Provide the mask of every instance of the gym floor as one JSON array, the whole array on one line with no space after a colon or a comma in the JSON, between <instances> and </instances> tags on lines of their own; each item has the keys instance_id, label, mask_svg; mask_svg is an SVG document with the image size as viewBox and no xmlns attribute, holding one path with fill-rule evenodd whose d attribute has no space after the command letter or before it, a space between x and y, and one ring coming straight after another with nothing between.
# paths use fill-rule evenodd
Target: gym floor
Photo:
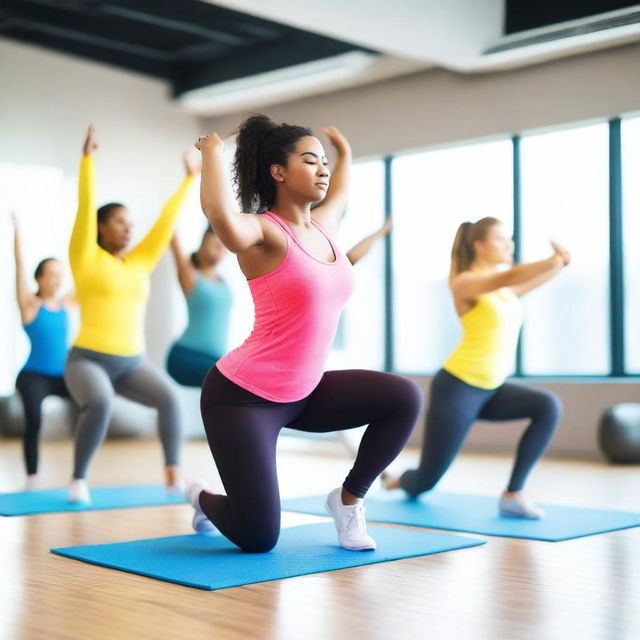
<instances>
[{"instance_id":1,"label":"gym floor","mask_svg":"<svg viewBox=\"0 0 640 640\"><path fill-rule=\"evenodd\" d=\"M191 507L177 506L0 518L3 558L0 585L0 639L57 639L256 638L265 639L388 638L561 639L638 639L640 635L640 528L554 543L490 537L486 545L470 549L211 592L193 589L74 561L49 554L50 547L111 542L190 533ZM533 474L528 491L540 502L640 511L640 467L549 459L542 462ZM280 438L279 469L283 497L328 491L341 482L351 462L336 443ZM106 442L93 463L90 479L93 486L161 482L160 446L156 440ZM441 483L441 489L497 495L508 473L511 460L503 456L462 455ZM65 485L71 461L71 442L50 442L41 447L42 484L48 487ZM18 491L22 468L19 440L4 440L0 445L0 491ZM184 449L185 477L217 481L206 442L190 441ZM320 521L315 517L284 513L284 526ZM410 451L397 460L397 470L414 463L418 453Z\"/></svg>"}]
</instances>

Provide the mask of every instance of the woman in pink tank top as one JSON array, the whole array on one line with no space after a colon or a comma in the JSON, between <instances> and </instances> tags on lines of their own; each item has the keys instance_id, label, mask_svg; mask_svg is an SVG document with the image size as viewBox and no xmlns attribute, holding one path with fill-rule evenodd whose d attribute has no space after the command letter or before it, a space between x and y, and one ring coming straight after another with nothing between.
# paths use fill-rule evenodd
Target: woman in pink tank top
<instances>
[{"instance_id":1,"label":"woman in pink tank top","mask_svg":"<svg viewBox=\"0 0 640 640\"><path fill-rule=\"evenodd\" d=\"M400 452L410 435L422 406L422 395L417 385L400 376L375 371L355 370L323 372L341 313L353 289L352 264L333 242L347 203L351 154L348 142L334 126L324 131L338 155L332 175L322 144L308 128L275 123L262 115L253 115L238 128L233 180L244 213L238 212L224 173L222 140L213 132L195 143L203 158L201 201L203 210L220 240L236 256L249 285L255 306L254 328L243 344L220 359L208 374L202 387L201 407L207 438L227 495L212 494L197 482L187 492L195 511L193 522L195 531L217 530L246 552L265 552L276 544L280 529L280 504L275 455L277 437L283 426L310 432L336 431L368 425L353 466L342 486L328 493L326 508L334 519L340 544L350 550L374 550L376 542L367 534L362 499L375 479Z\"/></svg>"}]
</instances>

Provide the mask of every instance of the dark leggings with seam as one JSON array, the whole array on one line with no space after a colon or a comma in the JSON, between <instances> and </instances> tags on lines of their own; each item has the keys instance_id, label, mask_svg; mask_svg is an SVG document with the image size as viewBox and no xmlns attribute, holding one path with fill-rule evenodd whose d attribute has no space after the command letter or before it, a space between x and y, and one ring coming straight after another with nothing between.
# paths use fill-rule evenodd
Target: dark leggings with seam
<instances>
[{"instance_id":1,"label":"dark leggings with seam","mask_svg":"<svg viewBox=\"0 0 640 640\"><path fill-rule=\"evenodd\" d=\"M21 370L16 381L16 387L21 396L23 402L25 418L25 428L23 440L23 451L26 469L29 475L36 474L38 470L38 444L42 418L42 403L46 397L53 395L65 398L70 398L66 385L62 376L49 376L29 371Z\"/></svg>"},{"instance_id":2,"label":"dark leggings with seam","mask_svg":"<svg viewBox=\"0 0 640 640\"><path fill-rule=\"evenodd\" d=\"M451 465L472 425L476 420L503 421L530 418L531 422L519 441L516 457L508 487L509 491L521 491L530 471L544 452L561 417L562 407L560 400L551 393L517 384L506 383L494 390L485 390L468 384L444 370L440 370L433 378L420 463L418 469L406 471L400 479L402 488L410 495L414 497L433 488Z\"/></svg>"},{"instance_id":3,"label":"dark leggings with seam","mask_svg":"<svg viewBox=\"0 0 640 640\"><path fill-rule=\"evenodd\" d=\"M318 385L310 395L298 402L280 403L266 400L233 383L213 367L204 381L201 399L201 410L209 444L226 492L226 496L202 492L199 499L202 510L223 535L243 550L249 552L264 552L273 548L278 540L280 528L280 500L276 467L276 444L279 432L284 427L309 432L322 433L369 425L362 439L354 464L342 486L356 497L363 497L375 479L400 452L410 436L421 409L423 394L416 384L403 377L374 371L350 370L326 372Z\"/></svg>"}]
</instances>

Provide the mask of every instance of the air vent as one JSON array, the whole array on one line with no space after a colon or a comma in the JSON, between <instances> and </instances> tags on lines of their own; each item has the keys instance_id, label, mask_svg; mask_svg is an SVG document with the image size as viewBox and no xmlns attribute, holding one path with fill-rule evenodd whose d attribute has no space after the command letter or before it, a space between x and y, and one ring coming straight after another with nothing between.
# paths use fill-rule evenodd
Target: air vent
<instances>
[{"instance_id":1,"label":"air vent","mask_svg":"<svg viewBox=\"0 0 640 640\"><path fill-rule=\"evenodd\" d=\"M506 37L498 44L484 51L485 55L492 54L529 46L551 42L623 27L640 24L640 10L633 10L622 13L618 12L607 17L597 16L569 24L557 25Z\"/></svg>"}]
</instances>

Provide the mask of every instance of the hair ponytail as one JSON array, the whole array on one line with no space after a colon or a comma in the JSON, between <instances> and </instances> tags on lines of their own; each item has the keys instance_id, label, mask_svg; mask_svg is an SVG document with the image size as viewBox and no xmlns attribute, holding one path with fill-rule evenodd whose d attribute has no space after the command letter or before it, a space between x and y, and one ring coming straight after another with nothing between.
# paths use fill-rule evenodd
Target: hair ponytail
<instances>
[{"instance_id":1,"label":"hair ponytail","mask_svg":"<svg viewBox=\"0 0 640 640\"><path fill-rule=\"evenodd\" d=\"M313 135L311 130L303 127L285 124L277 124L263 114L253 114L242 123L236 133L236 149L233 166L233 183L243 211L250 213L261 213L273 206L276 196L276 187L270 171L273 164L286 165L288 155L293 149L299 138Z\"/></svg>"},{"instance_id":2,"label":"hair ponytail","mask_svg":"<svg viewBox=\"0 0 640 640\"><path fill-rule=\"evenodd\" d=\"M469 237L471 229L474 225L470 222L464 222L459 227L456 234L452 248L451 257L451 274L456 275L461 272L467 270L473 261L473 248L469 243Z\"/></svg>"},{"instance_id":3,"label":"hair ponytail","mask_svg":"<svg viewBox=\"0 0 640 640\"><path fill-rule=\"evenodd\" d=\"M484 240L489 229L493 226L501 223L501 221L493 217L485 217L474 223L469 222L465 222L460 225L457 231L452 248L451 257L451 276L455 276L462 272L469 270L475 260L475 242Z\"/></svg>"}]
</instances>

